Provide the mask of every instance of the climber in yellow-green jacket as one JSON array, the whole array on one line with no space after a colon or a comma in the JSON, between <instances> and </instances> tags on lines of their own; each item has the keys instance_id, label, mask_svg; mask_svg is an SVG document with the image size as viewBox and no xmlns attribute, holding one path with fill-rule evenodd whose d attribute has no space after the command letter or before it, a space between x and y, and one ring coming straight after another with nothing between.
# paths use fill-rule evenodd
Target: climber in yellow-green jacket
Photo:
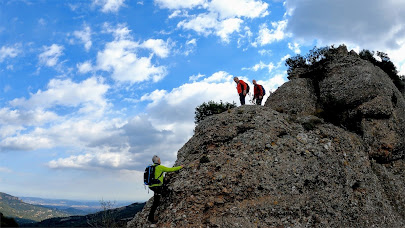
<instances>
[{"instance_id":1,"label":"climber in yellow-green jacket","mask_svg":"<svg viewBox=\"0 0 405 228\"><path fill-rule=\"evenodd\" d=\"M152 160L155 166L156 164L155 171L155 179L159 180L160 182L161 183L150 185L149 189L150 188L153 192L154 190L154 198L153 202L148 218L149 221L153 224L157 222L154 217L154 214L156 210L160 203L161 198L162 194L163 196L167 195L168 191L167 187L164 183L164 172L172 172L180 170L183 166L183 165L171 168L166 167L162 165L161 164L160 166L161 162L160 158L156 155L154 155L152 159Z\"/></svg>"}]
</instances>

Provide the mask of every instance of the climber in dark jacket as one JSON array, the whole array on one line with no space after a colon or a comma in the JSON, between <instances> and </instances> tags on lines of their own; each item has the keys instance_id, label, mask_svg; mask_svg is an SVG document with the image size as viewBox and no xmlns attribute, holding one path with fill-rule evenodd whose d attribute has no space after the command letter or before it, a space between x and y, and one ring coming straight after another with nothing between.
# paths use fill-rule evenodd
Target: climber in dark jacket
<instances>
[{"instance_id":1,"label":"climber in dark jacket","mask_svg":"<svg viewBox=\"0 0 405 228\"><path fill-rule=\"evenodd\" d=\"M154 217L154 214L156 210L160 203L161 198L162 194L164 196L166 196L168 192L167 186L164 183L164 177L163 173L166 172L172 172L180 170L183 166L183 165L171 168L166 167L162 165L161 164L160 166L161 162L160 158L156 155L154 155L152 159L153 163L157 165L155 169L155 179L157 179L161 182L158 184L154 184L149 187L154 193L154 198L152 206L149 214L148 219L153 224L157 222Z\"/></svg>"},{"instance_id":2,"label":"climber in dark jacket","mask_svg":"<svg viewBox=\"0 0 405 228\"><path fill-rule=\"evenodd\" d=\"M249 91L248 90L248 85L243 80L239 80L238 77L234 77L235 84L236 82L237 84L237 91L239 95L241 105L245 105L245 99L246 95Z\"/></svg>"}]
</instances>

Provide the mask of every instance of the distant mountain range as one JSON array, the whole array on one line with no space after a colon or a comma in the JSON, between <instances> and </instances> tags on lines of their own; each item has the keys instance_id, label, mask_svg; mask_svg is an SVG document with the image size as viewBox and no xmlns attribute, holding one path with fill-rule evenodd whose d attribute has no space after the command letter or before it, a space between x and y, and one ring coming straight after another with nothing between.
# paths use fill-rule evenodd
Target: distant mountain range
<instances>
[{"instance_id":1,"label":"distant mountain range","mask_svg":"<svg viewBox=\"0 0 405 228\"><path fill-rule=\"evenodd\" d=\"M0 193L0 211L4 216L15 219L20 226L27 227L78 227L103 226L107 222L121 225L127 222L127 220L132 218L135 214L143 208L144 203L137 203L129 205L129 202L92 201L84 202L68 200L51 199L47 199L32 197L17 197L4 193Z\"/></svg>"},{"instance_id":2,"label":"distant mountain range","mask_svg":"<svg viewBox=\"0 0 405 228\"><path fill-rule=\"evenodd\" d=\"M72 215L85 215L96 212L101 210L101 205L100 201L78 201L59 199L47 199L35 197L19 197L22 201L31 204L44 206L49 208L61 210L66 212ZM119 207L125 206L130 204L133 202L119 201L114 201L114 208Z\"/></svg>"},{"instance_id":3,"label":"distant mountain range","mask_svg":"<svg viewBox=\"0 0 405 228\"><path fill-rule=\"evenodd\" d=\"M60 210L52 209L42 206L29 204L24 202L17 197L9 195L4 193L0 193L0 211L4 216L14 218L19 224L29 222L38 222L49 218L58 217L66 217L72 215Z\"/></svg>"},{"instance_id":4,"label":"distant mountain range","mask_svg":"<svg viewBox=\"0 0 405 228\"><path fill-rule=\"evenodd\" d=\"M104 210L96 213L83 216L73 216L61 218L55 218L47 219L43 221L36 223L20 224L20 227L126 227L128 221L132 220L135 215L144 208L145 203L135 203L128 206L112 209Z\"/></svg>"}]
</instances>

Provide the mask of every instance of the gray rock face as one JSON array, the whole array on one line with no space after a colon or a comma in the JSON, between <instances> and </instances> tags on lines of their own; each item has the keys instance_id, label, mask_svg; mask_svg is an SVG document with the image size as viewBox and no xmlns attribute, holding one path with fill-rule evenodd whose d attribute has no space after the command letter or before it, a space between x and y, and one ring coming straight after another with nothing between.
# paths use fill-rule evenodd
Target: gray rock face
<instances>
[{"instance_id":1,"label":"gray rock face","mask_svg":"<svg viewBox=\"0 0 405 228\"><path fill-rule=\"evenodd\" d=\"M266 106L270 107L275 110L280 112L284 112L289 114L308 115L312 115L316 113L317 98L312 84L312 80L307 78L298 78L293 80L289 81L284 84L278 89L268 98L266 102Z\"/></svg>"},{"instance_id":2,"label":"gray rock face","mask_svg":"<svg viewBox=\"0 0 405 228\"><path fill-rule=\"evenodd\" d=\"M268 107L258 106L243 106L224 113L207 118L196 127L194 136L179 150L176 165L184 164L186 167L178 172L167 176L171 193L157 210L158 227L305 227L309 226L322 227L405 227L404 198L404 163L399 161L393 166L386 167L369 159L364 142L357 134L346 131L314 116L295 117L277 112ZM148 227L147 216L153 199L150 199L142 212L138 213L128 227Z\"/></svg>"},{"instance_id":3,"label":"gray rock face","mask_svg":"<svg viewBox=\"0 0 405 228\"><path fill-rule=\"evenodd\" d=\"M337 126L341 126L350 131L355 132L360 135L368 146L367 150L370 156L382 163L405 158L405 99L386 73L371 63L362 59L353 52L347 52L346 47L339 47L328 63L324 65L321 77L310 77L318 72L312 72L308 69L294 71L295 75L290 76L291 80L282 86L268 98L265 105L288 113L301 115L314 114ZM303 80L310 81L306 84L314 87L302 85ZM309 77L304 79L299 77ZM311 113L315 106L315 111Z\"/></svg>"},{"instance_id":4,"label":"gray rock face","mask_svg":"<svg viewBox=\"0 0 405 228\"><path fill-rule=\"evenodd\" d=\"M336 57L325 66L325 74L316 80L296 75L271 95L264 106L242 106L220 114L208 117L197 126L193 137L179 150L176 165L185 165L184 169L166 176L171 194L164 198L156 213L159 227L405 227L405 162L404 158L405 118L405 102L403 97L385 74L379 69L362 60L354 53L340 49ZM128 223L128 227L148 227L147 217L153 198L147 202L144 209ZM307 69L297 72L312 73Z\"/></svg>"}]
</instances>

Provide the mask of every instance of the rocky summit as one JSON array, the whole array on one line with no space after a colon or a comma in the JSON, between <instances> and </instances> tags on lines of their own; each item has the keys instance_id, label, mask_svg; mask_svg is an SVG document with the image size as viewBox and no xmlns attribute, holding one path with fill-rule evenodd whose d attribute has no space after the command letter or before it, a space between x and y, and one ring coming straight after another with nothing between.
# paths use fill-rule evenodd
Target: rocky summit
<instances>
[{"instance_id":1,"label":"rocky summit","mask_svg":"<svg viewBox=\"0 0 405 228\"><path fill-rule=\"evenodd\" d=\"M405 163L404 159L405 99L385 73L370 63L360 58L354 53L341 48L324 68L322 77L308 77L312 71L303 69L290 76L290 80L271 95L264 106L245 105L226 112L208 117L197 125L193 137L179 150L176 165L185 165L184 169L165 176L171 193L163 199L156 213L157 227L405 227ZM152 197L127 227L150 227L147 218L153 199Z\"/></svg>"}]
</instances>

